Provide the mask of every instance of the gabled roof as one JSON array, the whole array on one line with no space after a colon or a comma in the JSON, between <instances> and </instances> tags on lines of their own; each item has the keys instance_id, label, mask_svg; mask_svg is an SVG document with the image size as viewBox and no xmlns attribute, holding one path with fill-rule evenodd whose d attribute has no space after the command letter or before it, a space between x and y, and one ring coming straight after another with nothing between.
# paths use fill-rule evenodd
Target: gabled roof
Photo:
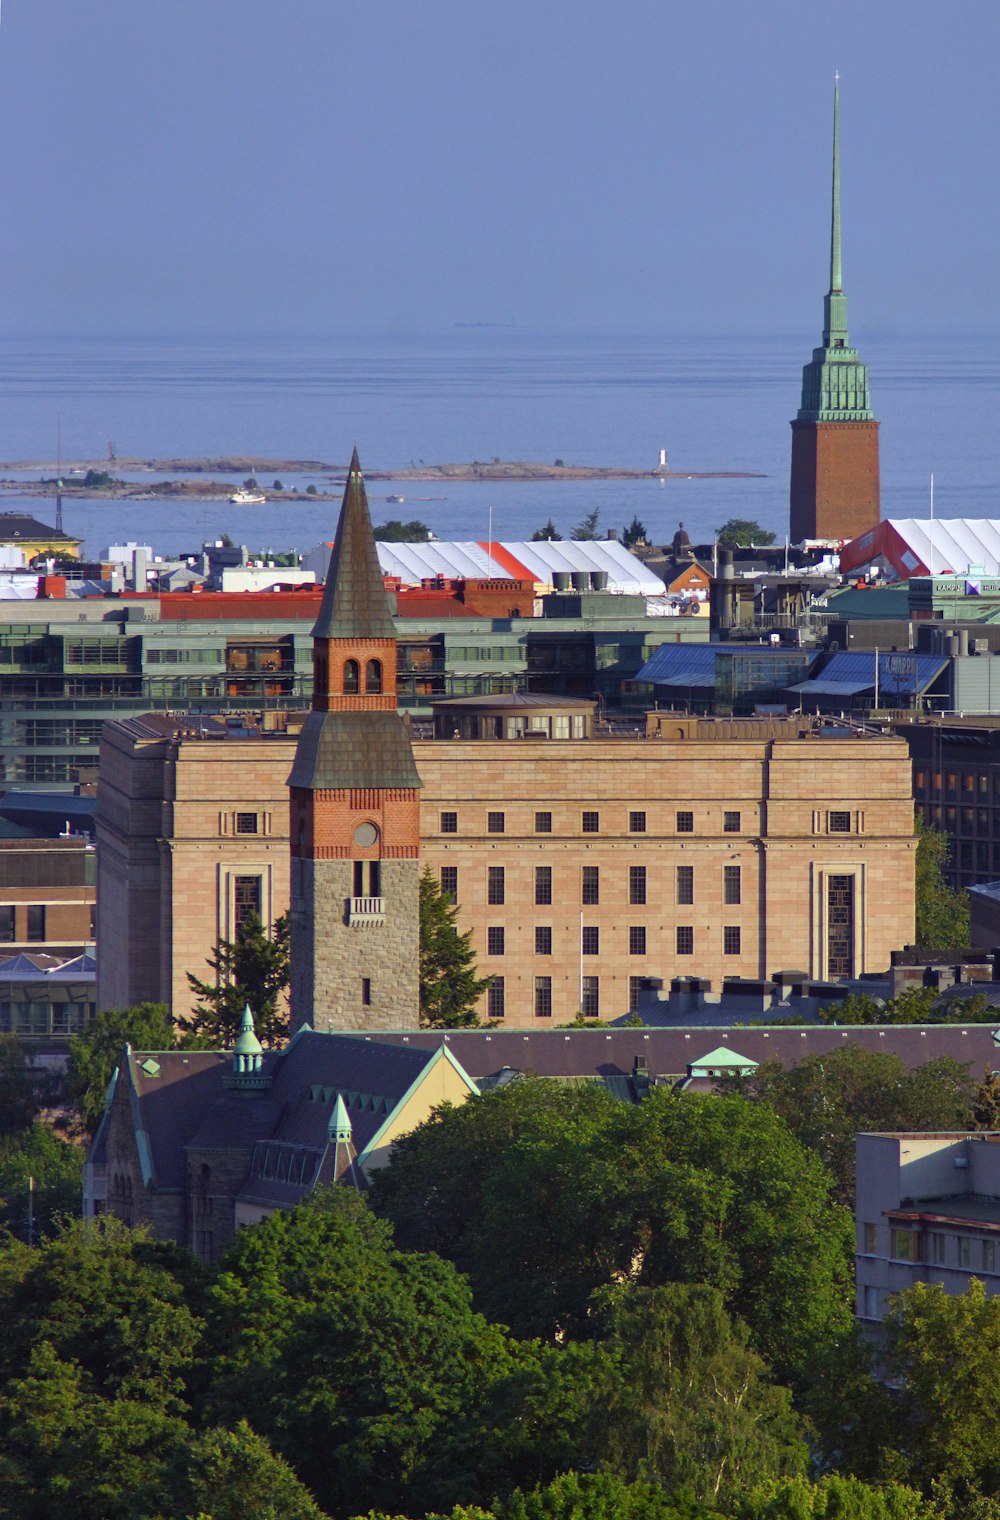
<instances>
[{"instance_id":1,"label":"gabled roof","mask_svg":"<svg viewBox=\"0 0 1000 1520\"><path fill-rule=\"evenodd\" d=\"M319 614L312 630L313 638L395 639L396 632L374 542L363 476L355 447L349 469L335 540L335 545Z\"/></svg>"}]
</instances>

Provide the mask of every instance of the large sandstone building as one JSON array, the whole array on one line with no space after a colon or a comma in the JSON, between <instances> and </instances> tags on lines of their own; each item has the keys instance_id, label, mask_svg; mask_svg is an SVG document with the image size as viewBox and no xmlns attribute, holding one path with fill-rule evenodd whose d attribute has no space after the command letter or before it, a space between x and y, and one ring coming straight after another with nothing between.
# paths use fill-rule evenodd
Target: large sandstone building
<instances>
[{"instance_id":1,"label":"large sandstone building","mask_svg":"<svg viewBox=\"0 0 1000 1520\"><path fill-rule=\"evenodd\" d=\"M847 327L847 299L842 287L839 144L839 90L835 85L830 288L825 298L822 343L803 370L801 405L792 427L790 503L790 536L793 544L812 539L851 539L872 529L880 518L878 425L871 407L867 370L850 344Z\"/></svg>"}]
</instances>

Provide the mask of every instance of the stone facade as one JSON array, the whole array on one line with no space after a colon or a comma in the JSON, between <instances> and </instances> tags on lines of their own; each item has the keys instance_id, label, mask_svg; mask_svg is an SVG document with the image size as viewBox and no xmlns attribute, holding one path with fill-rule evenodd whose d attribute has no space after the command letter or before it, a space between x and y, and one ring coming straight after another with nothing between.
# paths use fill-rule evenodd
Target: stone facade
<instances>
[{"instance_id":1,"label":"stone facade","mask_svg":"<svg viewBox=\"0 0 1000 1520\"><path fill-rule=\"evenodd\" d=\"M880 519L879 425L877 421L824 422L795 420L792 425L792 452L790 498L790 534L793 544L810 539L852 539L871 530Z\"/></svg>"}]
</instances>

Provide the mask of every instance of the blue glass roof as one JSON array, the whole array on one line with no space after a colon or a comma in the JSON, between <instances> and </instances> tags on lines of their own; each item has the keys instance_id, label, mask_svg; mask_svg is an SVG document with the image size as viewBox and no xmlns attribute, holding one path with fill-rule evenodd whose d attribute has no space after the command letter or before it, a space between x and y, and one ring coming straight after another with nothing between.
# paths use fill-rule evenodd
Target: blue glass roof
<instances>
[{"instance_id":1,"label":"blue glass roof","mask_svg":"<svg viewBox=\"0 0 1000 1520\"><path fill-rule=\"evenodd\" d=\"M785 660L801 658L800 651L784 647L741 642L733 643L716 642L701 644L664 644L655 650L636 675L635 680L658 685L714 687L715 683L716 656L737 654L755 658L781 658Z\"/></svg>"},{"instance_id":2,"label":"blue glass roof","mask_svg":"<svg viewBox=\"0 0 1000 1520\"><path fill-rule=\"evenodd\" d=\"M909 693L924 691L948 664L947 658L939 655L889 651L878 653L878 676L880 688L887 694L894 691ZM859 691L875 686L875 651L838 651L832 654L816 673L822 682L850 686Z\"/></svg>"}]
</instances>

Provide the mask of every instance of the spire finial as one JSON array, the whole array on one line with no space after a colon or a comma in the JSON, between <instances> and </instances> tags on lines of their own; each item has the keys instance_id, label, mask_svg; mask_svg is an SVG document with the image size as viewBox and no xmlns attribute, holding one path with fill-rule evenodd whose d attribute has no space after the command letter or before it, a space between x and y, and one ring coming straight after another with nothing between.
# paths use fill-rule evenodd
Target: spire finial
<instances>
[{"instance_id":1,"label":"spire finial","mask_svg":"<svg viewBox=\"0 0 1000 1520\"><path fill-rule=\"evenodd\" d=\"M832 202L831 249L831 268L830 287L831 293L839 293L842 289L841 233L840 214L839 120L839 72L835 72L834 79L835 86L834 97Z\"/></svg>"}]
</instances>

